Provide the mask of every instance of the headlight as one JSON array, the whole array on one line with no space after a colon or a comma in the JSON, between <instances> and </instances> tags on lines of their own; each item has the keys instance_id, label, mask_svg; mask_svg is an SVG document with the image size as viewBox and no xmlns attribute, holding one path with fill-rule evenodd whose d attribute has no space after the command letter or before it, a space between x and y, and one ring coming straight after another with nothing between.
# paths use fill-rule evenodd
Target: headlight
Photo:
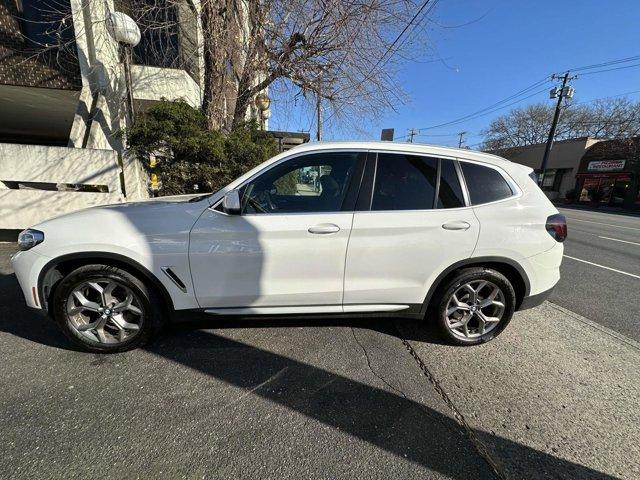
<instances>
[{"instance_id":1,"label":"headlight","mask_svg":"<svg viewBox=\"0 0 640 480\"><path fill-rule=\"evenodd\" d=\"M26 229L19 234L18 239L18 245L19 249L23 251L28 250L32 248L38 244L44 241L44 233L38 230L32 229Z\"/></svg>"}]
</instances>

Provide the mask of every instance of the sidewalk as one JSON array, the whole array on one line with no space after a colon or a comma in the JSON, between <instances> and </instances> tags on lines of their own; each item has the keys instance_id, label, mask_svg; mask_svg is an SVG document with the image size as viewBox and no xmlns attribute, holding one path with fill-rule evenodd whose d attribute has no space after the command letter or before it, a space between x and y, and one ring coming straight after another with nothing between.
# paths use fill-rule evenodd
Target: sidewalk
<instances>
[{"instance_id":1,"label":"sidewalk","mask_svg":"<svg viewBox=\"0 0 640 480\"><path fill-rule=\"evenodd\" d=\"M605 206L595 207L589 205L573 204L566 204L562 202L553 202L557 209L558 208L569 209L581 211L586 211L622 215L636 217L640 217L640 209L632 210L616 207Z\"/></svg>"},{"instance_id":2,"label":"sidewalk","mask_svg":"<svg viewBox=\"0 0 640 480\"><path fill-rule=\"evenodd\" d=\"M640 478L640 344L554 304L547 302L540 307L517 314L511 324L500 337L486 345L463 349L419 341L410 343L440 386L489 450L507 478L603 478L597 472L623 478ZM569 463L555 465L539 456L524 458L519 451L519 444ZM400 332L410 337L418 334L408 327ZM504 442L505 438L513 442L514 449ZM590 468L591 472L580 470L578 465Z\"/></svg>"}]
</instances>

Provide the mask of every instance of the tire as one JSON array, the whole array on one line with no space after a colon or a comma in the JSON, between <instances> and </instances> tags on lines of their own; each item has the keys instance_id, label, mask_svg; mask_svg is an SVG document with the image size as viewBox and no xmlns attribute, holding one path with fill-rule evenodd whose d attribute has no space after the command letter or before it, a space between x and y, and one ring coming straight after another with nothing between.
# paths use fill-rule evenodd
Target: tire
<instances>
[{"instance_id":1,"label":"tire","mask_svg":"<svg viewBox=\"0 0 640 480\"><path fill-rule=\"evenodd\" d=\"M69 339L84 350L96 353L114 353L127 351L143 346L160 330L163 323L162 300L153 289L146 286L140 279L117 267L94 264L80 267L65 276L55 288L52 301L52 313L55 320Z\"/></svg>"},{"instance_id":2,"label":"tire","mask_svg":"<svg viewBox=\"0 0 640 480\"><path fill-rule=\"evenodd\" d=\"M449 344L466 346L486 343L499 335L506 327L510 321L515 310L516 298L514 289L510 281L502 274L492 269L480 267L472 267L457 271L454 276L446 281L438 291L433 303L436 325L439 333ZM476 290L475 298L471 291Z\"/></svg>"}]
</instances>

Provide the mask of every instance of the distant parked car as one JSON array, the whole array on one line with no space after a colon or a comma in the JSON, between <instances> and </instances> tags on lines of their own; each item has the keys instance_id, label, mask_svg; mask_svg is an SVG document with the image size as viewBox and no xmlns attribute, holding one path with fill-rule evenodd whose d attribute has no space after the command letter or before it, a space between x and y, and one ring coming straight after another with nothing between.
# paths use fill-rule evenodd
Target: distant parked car
<instances>
[{"instance_id":1,"label":"distant parked car","mask_svg":"<svg viewBox=\"0 0 640 480\"><path fill-rule=\"evenodd\" d=\"M92 352L124 351L145 344L162 325L197 312L218 316L345 315L362 314L419 319L434 322L444 337L457 345L472 345L491 340L506 327L515 311L542 303L558 280L567 225L531 177L531 169L485 153L420 145L372 142L307 144L276 156L212 195L168 197L142 202L96 207L48 220L19 234L19 251L11 260L29 306L48 312L72 341ZM298 196L274 187L285 176L308 170L320 171L318 192Z\"/></svg>"}]
</instances>

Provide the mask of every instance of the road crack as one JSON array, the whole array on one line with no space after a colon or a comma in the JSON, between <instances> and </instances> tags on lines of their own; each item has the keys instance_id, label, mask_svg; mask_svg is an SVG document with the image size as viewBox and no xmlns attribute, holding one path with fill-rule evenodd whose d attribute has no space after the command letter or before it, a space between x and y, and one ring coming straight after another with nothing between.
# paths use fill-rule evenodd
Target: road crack
<instances>
[{"instance_id":1,"label":"road crack","mask_svg":"<svg viewBox=\"0 0 640 480\"><path fill-rule=\"evenodd\" d=\"M393 385L387 381L387 380L374 370L367 350L358 338L353 327L350 327L355 341L359 345L365 356L367 363L368 367L372 374L382 382L388 387L395 392L399 394L404 398L408 400L407 396L404 392Z\"/></svg>"},{"instance_id":2,"label":"road crack","mask_svg":"<svg viewBox=\"0 0 640 480\"><path fill-rule=\"evenodd\" d=\"M497 476L500 479L506 480L506 475L496 460L492 456L487 447L478 437L473 429L466 420L462 412L458 409L439 382L432 373L412 346L398 331L398 337L415 361L420 369L447 406L451 411L456 421L461 425L470 441L478 453L487 463Z\"/></svg>"}]
</instances>

